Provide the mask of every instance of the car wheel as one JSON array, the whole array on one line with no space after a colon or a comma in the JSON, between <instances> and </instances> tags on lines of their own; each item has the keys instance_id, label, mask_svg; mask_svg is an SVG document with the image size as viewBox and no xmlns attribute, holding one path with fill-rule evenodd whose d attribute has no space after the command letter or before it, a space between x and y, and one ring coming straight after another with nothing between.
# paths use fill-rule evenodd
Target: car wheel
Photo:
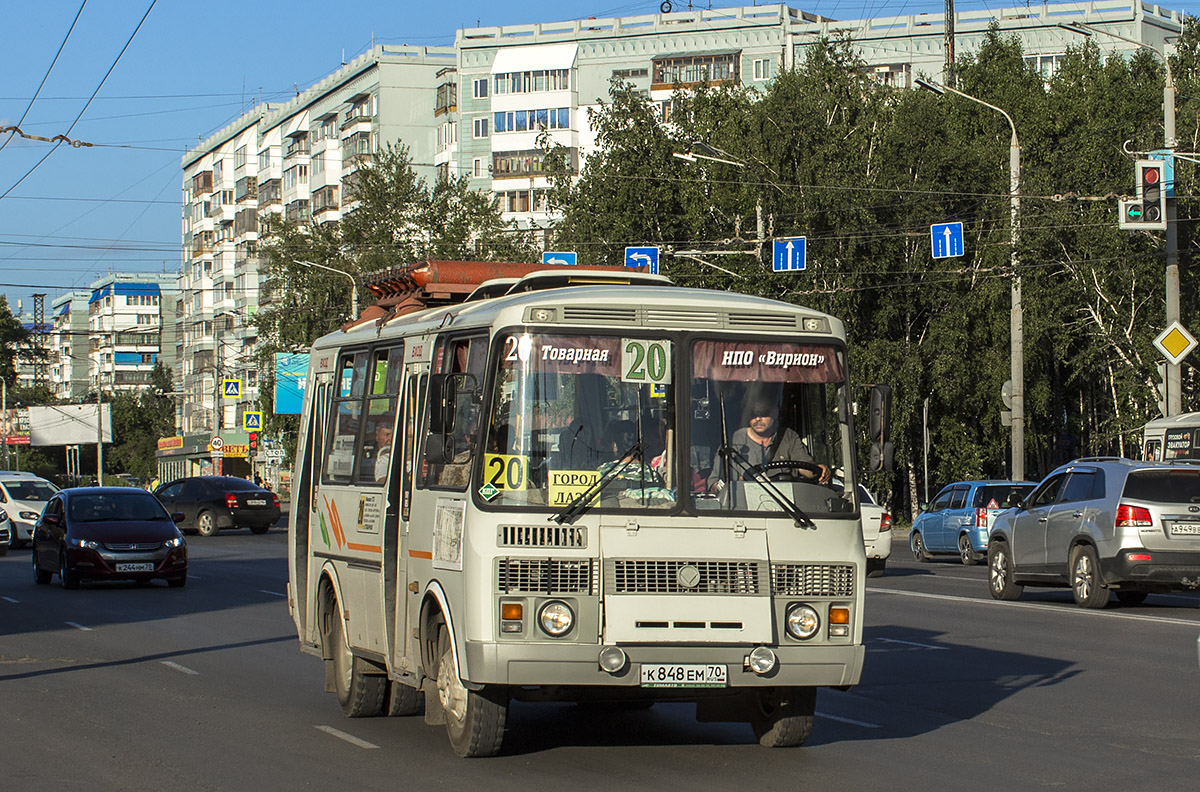
<instances>
[{"instance_id":1,"label":"car wheel","mask_svg":"<svg viewBox=\"0 0 1200 792\"><path fill-rule=\"evenodd\" d=\"M198 516L197 523L197 528L198 532L201 536L208 537L214 536L218 531L217 523L215 517L211 511L204 511Z\"/></svg>"},{"instance_id":2,"label":"car wheel","mask_svg":"<svg viewBox=\"0 0 1200 792\"><path fill-rule=\"evenodd\" d=\"M170 588L182 588L186 586L187 580L187 576L186 573L178 577L166 579Z\"/></svg>"},{"instance_id":3,"label":"car wheel","mask_svg":"<svg viewBox=\"0 0 1200 792\"><path fill-rule=\"evenodd\" d=\"M1078 545L1072 550L1070 567L1071 571L1071 585L1076 604L1084 608L1099 609L1106 607L1109 600L1109 591L1102 583L1096 551L1089 545Z\"/></svg>"},{"instance_id":4,"label":"car wheel","mask_svg":"<svg viewBox=\"0 0 1200 792\"><path fill-rule=\"evenodd\" d=\"M1129 606L1138 605L1144 602L1147 597L1147 592L1134 590L1119 590L1115 592L1118 602L1124 606Z\"/></svg>"},{"instance_id":5,"label":"car wheel","mask_svg":"<svg viewBox=\"0 0 1200 792\"><path fill-rule=\"evenodd\" d=\"M988 565L989 569L988 578L989 590L993 599L1011 601L1019 598L1023 592L1023 586L1014 582L1012 560L1006 543L993 541L990 545L988 551Z\"/></svg>"},{"instance_id":6,"label":"car wheel","mask_svg":"<svg viewBox=\"0 0 1200 792\"><path fill-rule=\"evenodd\" d=\"M444 713L446 729L453 749L460 758L492 756L500 751L505 730L508 707L507 692L486 688L480 691L470 690L463 685L456 672L452 647L443 623L439 632L439 659L436 671L436 685L438 701Z\"/></svg>"},{"instance_id":7,"label":"car wheel","mask_svg":"<svg viewBox=\"0 0 1200 792\"><path fill-rule=\"evenodd\" d=\"M802 745L810 734L815 714L816 687L763 688L749 694L754 698L750 724L760 744L766 747L793 747Z\"/></svg>"},{"instance_id":8,"label":"car wheel","mask_svg":"<svg viewBox=\"0 0 1200 792\"><path fill-rule=\"evenodd\" d=\"M77 589L79 586L79 580L75 572L71 570L67 561L67 555L65 550L61 550L59 559L60 567L59 571L61 587L65 589Z\"/></svg>"},{"instance_id":9,"label":"car wheel","mask_svg":"<svg viewBox=\"0 0 1200 792\"><path fill-rule=\"evenodd\" d=\"M50 583L53 573L41 569L38 563L38 554L35 546L32 553L32 566L34 582L42 585Z\"/></svg>"},{"instance_id":10,"label":"car wheel","mask_svg":"<svg viewBox=\"0 0 1200 792\"><path fill-rule=\"evenodd\" d=\"M252 533L257 534L264 534L268 532L271 526L268 525L264 526L251 526L250 529Z\"/></svg>"},{"instance_id":11,"label":"car wheel","mask_svg":"<svg viewBox=\"0 0 1200 792\"><path fill-rule=\"evenodd\" d=\"M915 560L922 563L928 562L932 558L926 547L922 535L918 532L914 531L910 533L910 549Z\"/></svg>"},{"instance_id":12,"label":"car wheel","mask_svg":"<svg viewBox=\"0 0 1200 792\"><path fill-rule=\"evenodd\" d=\"M350 718L377 716L382 713L387 682L386 675L369 675L364 672L364 661L354 656L346 640L342 617L334 601L329 618L331 623L329 631L330 651L333 657L335 688L343 713Z\"/></svg>"},{"instance_id":13,"label":"car wheel","mask_svg":"<svg viewBox=\"0 0 1200 792\"><path fill-rule=\"evenodd\" d=\"M970 566L977 564L976 555L968 535L964 534L959 537L958 547L962 564Z\"/></svg>"},{"instance_id":14,"label":"car wheel","mask_svg":"<svg viewBox=\"0 0 1200 792\"><path fill-rule=\"evenodd\" d=\"M886 559L879 559L867 558L866 575L869 578L878 578L884 575L886 564Z\"/></svg>"}]
</instances>

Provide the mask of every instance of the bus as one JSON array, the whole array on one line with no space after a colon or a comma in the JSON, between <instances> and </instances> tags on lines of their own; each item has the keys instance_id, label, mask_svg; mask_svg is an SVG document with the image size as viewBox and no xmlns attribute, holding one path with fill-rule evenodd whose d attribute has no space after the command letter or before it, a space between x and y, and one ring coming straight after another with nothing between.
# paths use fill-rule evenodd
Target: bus
<instances>
[{"instance_id":1,"label":"bus","mask_svg":"<svg viewBox=\"0 0 1200 792\"><path fill-rule=\"evenodd\" d=\"M1180 459L1200 460L1200 413L1192 412L1166 417L1161 417L1147 422L1142 429L1142 459L1154 461L1168 461Z\"/></svg>"},{"instance_id":2,"label":"bus","mask_svg":"<svg viewBox=\"0 0 1200 792\"><path fill-rule=\"evenodd\" d=\"M455 302L439 304L434 261L406 281L415 291L391 314L351 324L316 341L311 350L289 518L289 605L303 650L324 659L325 684L348 717L424 714L426 724L445 726L453 749L461 757L493 755L500 750L511 701L566 701L635 708L662 702L696 702L699 721L747 722L765 747L800 746L811 732L818 687L850 688L860 681L863 659L865 559L855 449L854 406L843 323L835 317L791 304L734 293L676 287L665 276L562 267L489 282ZM891 389L873 393L871 437L882 439ZM462 266L440 275L461 282L492 270ZM776 421L774 436L760 431L767 417Z\"/></svg>"}]
</instances>

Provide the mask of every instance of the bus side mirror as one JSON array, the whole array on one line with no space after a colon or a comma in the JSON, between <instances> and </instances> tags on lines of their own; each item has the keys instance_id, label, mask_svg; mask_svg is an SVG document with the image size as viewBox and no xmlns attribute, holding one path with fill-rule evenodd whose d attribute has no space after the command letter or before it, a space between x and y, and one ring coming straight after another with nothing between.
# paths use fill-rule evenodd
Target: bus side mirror
<instances>
[{"instance_id":1,"label":"bus side mirror","mask_svg":"<svg viewBox=\"0 0 1200 792\"><path fill-rule=\"evenodd\" d=\"M430 405L429 424L429 432L437 434L454 433L460 394L469 394L472 403L477 403L482 395L478 391L477 379L474 375L463 373L431 375L429 382L429 401Z\"/></svg>"},{"instance_id":2,"label":"bus side mirror","mask_svg":"<svg viewBox=\"0 0 1200 792\"><path fill-rule=\"evenodd\" d=\"M455 455L455 442L453 434L443 433L430 433L426 439L425 454L426 460L432 464L443 465L453 463Z\"/></svg>"},{"instance_id":3,"label":"bus side mirror","mask_svg":"<svg viewBox=\"0 0 1200 792\"><path fill-rule=\"evenodd\" d=\"M878 384L871 387L868 435L870 441L869 464L869 471L892 470L894 465L894 445L888 440L890 433L890 417L892 402L892 388L887 385Z\"/></svg>"}]
</instances>

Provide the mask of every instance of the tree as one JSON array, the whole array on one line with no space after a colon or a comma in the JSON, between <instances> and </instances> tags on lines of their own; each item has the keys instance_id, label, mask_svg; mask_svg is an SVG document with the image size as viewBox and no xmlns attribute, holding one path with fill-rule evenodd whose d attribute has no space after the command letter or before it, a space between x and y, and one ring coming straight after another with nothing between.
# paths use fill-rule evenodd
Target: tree
<instances>
[{"instance_id":1,"label":"tree","mask_svg":"<svg viewBox=\"0 0 1200 792\"><path fill-rule=\"evenodd\" d=\"M46 359L46 352L34 343L33 334L21 324L19 318L13 315L5 295L0 295L0 377L10 390L16 384L16 366L18 362L31 364Z\"/></svg>"},{"instance_id":2,"label":"tree","mask_svg":"<svg viewBox=\"0 0 1200 792\"><path fill-rule=\"evenodd\" d=\"M137 392L120 391L111 394L109 399L114 443L106 449L105 468L149 480L157 474L157 439L175 434L175 411L172 399L161 394L170 391L172 382L171 370L159 362L154 368L149 386Z\"/></svg>"}]
</instances>

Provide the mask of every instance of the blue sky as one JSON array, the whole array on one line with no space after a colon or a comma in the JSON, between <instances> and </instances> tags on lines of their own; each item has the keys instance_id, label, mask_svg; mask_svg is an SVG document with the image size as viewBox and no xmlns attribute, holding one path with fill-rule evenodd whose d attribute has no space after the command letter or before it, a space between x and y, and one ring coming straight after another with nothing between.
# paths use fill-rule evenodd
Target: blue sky
<instances>
[{"instance_id":1,"label":"blue sky","mask_svg":"<svg viewBox=\"0 0 1200 792\"><path fill-rule=\"evenodd\" d=\"M66 291L84 288L107 272L177 272L180 260L180 159L184 151L240 115L255 101L281 101L308 87L375 43L450 46L457 28L655 13L660 0L562 0L554 4L480 2L473 0L446 3L361 1L341 4L158 0L118 62L119 55L150 5L150 0L89 0L51 70L51 65L83 0L14 1L0 29L0 51L5 55L0 87L0 126L20 125L24 132L47 137L65 134L92 147L61 145L40 164L54 144L13 138L0 152L0 197L0 237L0 288L15 311L17 299L30 311L33 292L47 293L46 306ZM943 1L819 0L789 5L838 20L943 11ZM958 11L1013 7L1020 3L959 0ZM1194 13L1197 0L1167 6ZM115 61L115 66L91 104L86 103ZM753 4L715 0L714 9ZM687 9L687 0L674 0L676 10Z\"/></svg>"}]
</instances>

